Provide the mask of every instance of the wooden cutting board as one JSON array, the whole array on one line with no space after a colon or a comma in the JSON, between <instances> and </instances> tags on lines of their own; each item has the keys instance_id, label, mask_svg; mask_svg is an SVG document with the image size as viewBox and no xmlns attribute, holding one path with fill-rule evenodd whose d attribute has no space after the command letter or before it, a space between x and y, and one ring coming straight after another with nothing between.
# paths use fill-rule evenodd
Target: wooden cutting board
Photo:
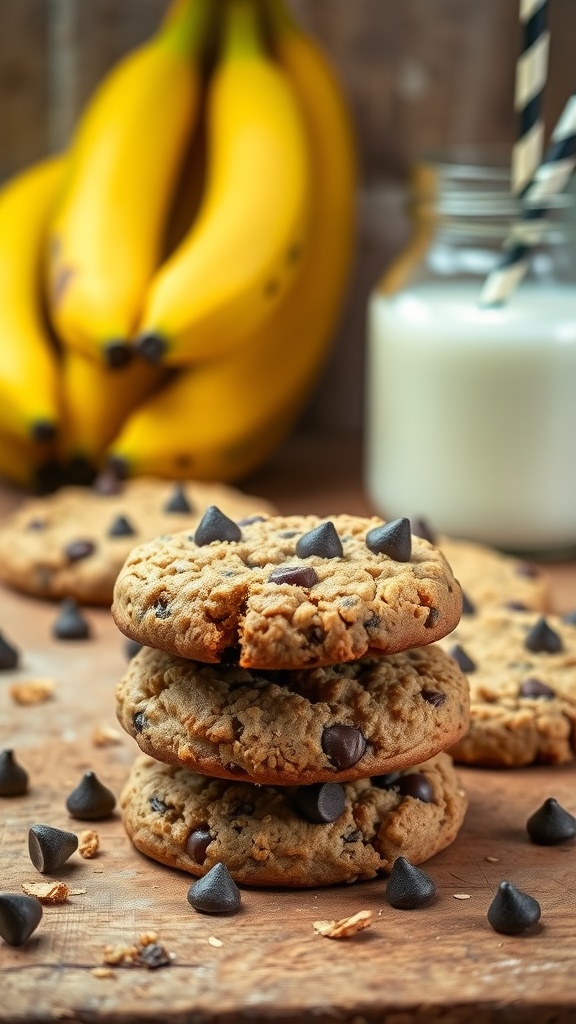
<instances>
[{"instance_id":1,"label":"wooden cutting board","mask_svg":"<svg viewBox=\"0 0 576 1024\"><path fill-rule=\"evenodd\" d=\"M466 821L455 843L425 865L439 887L434 904L416 911L393 910L384 900L385 880L319 890L242 890L242 912L233 917L201 916L186 901L190 877L150 861L132 849L117 816L96 824L102 850L93 861L74 856L56 875L75 892L66 903L45 908L41 924L25 947L13 948L0 941L0 1020L25 1024L58 1020L130 1024L137 1021L201 1024L226 1024L233 1021L379 1022L383 1024L572 1022L576 1019L576 843L549 848L532 845L524 828L528 816L550 795L576 814L576 766L505 771L462 769L461 779L471 801ZM0 748L12 748L31 776L30 792L25 797L0 800L0 890L19 892L23 883L42 879L27 857L27 832L31 824L43 823L79 832L84 825L68 817L65 798L89 768L118 795L137 749L134 741L120 733L114 717L114 686L126 665L122 639L106 610L89 612L94 639L71 644L50 638L56 607L0 590L0 629L23 650L21 669L0 674ZM283 496L286 473L259 478L259 493L276 500L282 511L365 511L356 483L322 488L316 472ZM538 899L542 908L541 926L527 936L509 937L493 932L485 915L499 882L506 879ZM105 945L132 945L144 932L153 932L175 958L161 970L115 966L101 973ZM313 922L344 918L361 910L372 910L372 926L348 940L331 940L314 933ZM30 707L16 704L10 695L11 682L40 677L54 680L53 699ZM576 605L576 564L550 568L558 611ZM118 730L118 744L96 747L94 731L102 726ZM4 508L14 499L3 495Z\"/></svg>"}]
</instances>

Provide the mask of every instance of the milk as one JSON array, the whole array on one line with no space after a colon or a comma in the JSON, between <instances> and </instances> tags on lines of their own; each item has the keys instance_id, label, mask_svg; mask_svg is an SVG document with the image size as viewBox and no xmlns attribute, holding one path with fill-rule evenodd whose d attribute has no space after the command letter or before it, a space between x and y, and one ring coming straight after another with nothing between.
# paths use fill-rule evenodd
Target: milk
<instances>
[{"instance_id":1,"label":"milk","mask_svg":"<svg viewBox=\"0 0 576 1024\"><path fill-rule=\"evenodd\" d=\"M576 289L567 285L520 287L502 309L478 308L479 285L437 282L415 286L390 297L375 292L369 303L366 396L366 487L376 511L386 519L425 517L434 530L521 552L552 552L576 547Z\"/></svg>"}]
</instances>

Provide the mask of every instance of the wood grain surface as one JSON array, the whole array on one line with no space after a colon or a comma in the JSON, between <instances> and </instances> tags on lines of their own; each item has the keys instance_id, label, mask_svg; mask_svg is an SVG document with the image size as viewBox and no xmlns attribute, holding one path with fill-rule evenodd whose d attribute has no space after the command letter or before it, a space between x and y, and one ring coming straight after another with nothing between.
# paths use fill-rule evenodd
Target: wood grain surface
<instances>
[{"instance_id":1,"label":"wood grain surface","mask_svg":"<svg viewBox=\"0 0 576 1024\"><path fill-rule=\"evenodd\" d=\"M232 917L198 915L185 899L191 878L146 859L131 847L117 815L93 825L72 820L65 809L65 798L89 768L118 795L137 749L134 741L120 733L117 745L97 747L93 731L102 725L116 730L113 687L126 665L123 641L106 610L88 612L94 637L84 642L53 641L50 634L57 607L0 590L0 630L22 649L22 667L0 675L0 748L12 748L31 776L27 796L0 800L0 890L19 892L23 883L41 879L26 853L29 825L42 823L76 831L95 826L102 850L93 861L74 855L55 877L82 892L61 905L45 907L41 925L24 947L10 947L0 940L0 1021L22 1024L60 1020L117 1024L157 1020L173 1024L226 1024L233 1021L299 1021L398 1024L517 1024L569 1024L576 1013L576 845L543 848L530 843L524 826L529 815L550 795L576 814L576 767L460 771L471 802L463 829L454 844L425 865L439 887L434 904L416 911L396 911L384 901L385 879L319 890L242 890L242 912ZM270 469L249 481L285 511L370 511L362 492L358 448L336 438L328 449L307 440L285 447ZM530 934L512 938L492 931L485 915L499 882L505 878L537 898L542 906L541 924ZM150 930L175 958L163 969L115 967L99 977L105 945L130 944ZM321 937L313 929L314 920L344 918L360 910L372 910L373 924L351 939L336 941ZM41 677L55 681L54 698L36 706L18 706L10 696L11 683ZM549 566L558 611L574 606L576 564ZM19 496L0 493L0 510L14 506Z\"/></svg>"}]
</instances>

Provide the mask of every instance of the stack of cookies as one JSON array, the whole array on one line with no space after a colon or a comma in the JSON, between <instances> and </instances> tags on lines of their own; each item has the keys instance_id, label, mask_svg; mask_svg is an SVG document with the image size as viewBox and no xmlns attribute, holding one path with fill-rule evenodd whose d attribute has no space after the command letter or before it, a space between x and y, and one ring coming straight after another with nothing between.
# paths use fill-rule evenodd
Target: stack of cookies
<instances>
[{"instance_id":1,"label":"stack of cookies","mask_svg":"<svg viewBox=\"0 0 576 1024\"><path fill-rule=\"evenodd\" d=\"M466 733L469 722L468 680L454 659L435 642L456 628L462 609L462 591L442 553L427 540L412 535L408 519L385 523L378 518L256 515L236 522L211 505L195 530L165 535L133 549L116 581L112 613L121 632L142 646L117 689L117 718L142 749L120 798L124 824L136 848L154 859L201 877L220 861L238 883L263 886L318 886L371 878L390 871L398 855L420 864L455 839L466 811L466 798L446 750Z\"/></svg>"}]
</instances>

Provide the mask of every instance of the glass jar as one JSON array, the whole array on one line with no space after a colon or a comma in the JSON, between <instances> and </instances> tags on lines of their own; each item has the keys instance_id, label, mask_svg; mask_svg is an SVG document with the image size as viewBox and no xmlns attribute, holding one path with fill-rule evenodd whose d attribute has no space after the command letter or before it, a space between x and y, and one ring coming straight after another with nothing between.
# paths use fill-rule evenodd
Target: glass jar
<instances>
[{"instance_id":1,"label":"glass jar","mask_svg":"<svg viewBox=\"0 0 576 1024\"><path fill-rule=\"evenodd\" d=\"M365 477L367 492L376 512L388 520L403 516L427 520L432 530L485 543L513 552L553 557L576 550L576 258L573 199L568 193L550 199L545 216L533 223L539 238L530 251L529 269L523 280L500 308L480 308L482 286L502 256L502 245L520 211L509 190L509 170L503 162L478 162L460 158L428 160L414 170L411 195L412 239L370 296L368 312L365 442Z\"/></svg>"}]
</instances>

